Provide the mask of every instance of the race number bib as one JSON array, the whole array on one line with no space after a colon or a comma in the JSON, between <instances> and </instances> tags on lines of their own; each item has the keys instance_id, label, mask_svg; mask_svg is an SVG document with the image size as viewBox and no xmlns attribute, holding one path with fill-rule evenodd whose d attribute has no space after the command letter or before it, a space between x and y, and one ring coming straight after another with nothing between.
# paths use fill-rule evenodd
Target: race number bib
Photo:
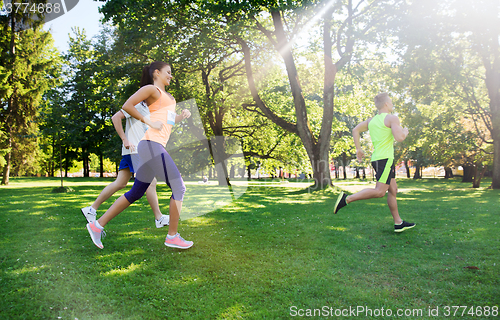
<instances>
[{"instance_id":1,"label":"race number bib","mask_svg":"<svg viewBox=\"0 0 500 320\"><path fill-rule=\"evenodd\" d=\"M176 113L171 111L168 111L167 122L167 124L174 125L175 125L175 123Z\"/></svg>"}]
</instances>

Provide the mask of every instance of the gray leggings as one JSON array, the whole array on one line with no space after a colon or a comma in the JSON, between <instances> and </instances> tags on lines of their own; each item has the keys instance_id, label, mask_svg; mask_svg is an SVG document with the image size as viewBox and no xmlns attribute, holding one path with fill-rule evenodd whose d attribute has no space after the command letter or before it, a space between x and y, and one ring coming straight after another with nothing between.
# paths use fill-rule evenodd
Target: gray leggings
<instances>
[{"instance_id":1,"label":"gray leggings","mask_svg":"<svg viewBox=\"0 0 500 320\"><path fill-rule=\"evenodd\" d=\"M183 201L184 194L186 189L181 175L172 158L161 144L148 140L142 140L138 145L139 162L134 164L136 175L135 181L133 187L124 195L131 204L142 197L155 177L160 181L165 181L172 191L172 200Z\"/></svg>"}]
</instances>

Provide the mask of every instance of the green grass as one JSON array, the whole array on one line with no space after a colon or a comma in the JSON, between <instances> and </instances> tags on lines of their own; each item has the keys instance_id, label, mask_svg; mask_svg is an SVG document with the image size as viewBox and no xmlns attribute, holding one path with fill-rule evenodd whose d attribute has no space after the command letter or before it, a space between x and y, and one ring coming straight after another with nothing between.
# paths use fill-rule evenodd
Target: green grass
<instances>
[{"instance_id":1,"label":"green grass","mask_svg":"<svg viewBox=\"0 0 500 320\"><path fill-rule=\"evenodd\" d=\"M10 186L0 188L0 221L4 225L0 234L0 319L292 319L291 310L328 308L345 309L361 306L372 309L391 309L394 317L397 309L422 310L423 317L404 317L408 319L428 319L428 309L438 307L442 319L445 306L500 306L500 191L483 188L473 189L457 180L426 179L419 181L399 179L399 209L403 219L417 223L416 228L395 235L385 198L353 203L334 216L331 212L338 191L334 188L313 193L289 184L271 187L252 186L241 189L238 200L217 202L218 187L189 183L185 206L188 212L197 200L205 206L218 209L201 216L181 221L179 229L183 237L196 243L191 249L184 251L164 247L163 242L167 230L154 228L152 213L144 197L108 224L104 251L95 247L88 236L80 207L89 205L111 179L73 179L67 183L76 191L69 193L50 193L58 184L58 179L13 179ZM337 188L354 191L374 184L355 181L336 181ZM158 186L160 200L170 195L165 186ZM114 197L100 207L101 214L113 203ZM162 200L161 211L167 212L166 201ZM479 319L466 314L459 319ZM487 180L481 184L486 187L491 183Z\"/></svg>"}]
</instances>

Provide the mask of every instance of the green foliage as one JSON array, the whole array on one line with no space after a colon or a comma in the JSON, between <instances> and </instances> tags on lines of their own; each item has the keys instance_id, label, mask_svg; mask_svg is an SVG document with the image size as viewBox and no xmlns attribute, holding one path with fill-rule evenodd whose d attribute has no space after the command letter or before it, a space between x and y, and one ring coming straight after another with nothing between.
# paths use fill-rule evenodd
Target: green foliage
<instances>
[{"instance_id":1,"label":"green foliage","mask_svg":"<svg viewBox=\"0 0 500 320\"><path fill-rule=\"evenodd\" d=\"M100 170L100 161L98 155L92 153L89 157L90 162L89 167L90 167L90 171L95 172L99 172ZM103 158L104 162L103 166L104 168L104 172L115 172L116 168L116 164L107 158Z\"/></svg>"},{"instance_id":2,"label":"green foliage","mask_svg":"<svg viewBox=\"0 0 500 320\"><path fill-rule=\"evenodd\" d=\"M55 148L52 152L56 162L60 160L71 165L72 161L78 158L84 161L84 174L88 175L90 153L101 154L116 161L119 159L120 141L115 138L114 131L110 118L119 108L115 100L118 80L111 72L115 69L109 65L109 48L105 45L110 36L110 30L104 30L96 43L86 38L84 30L74 29L74 35L70 37L70 51L65 55L66 64L65 68L64 83L59 87L52 90L47 96L42 127L45 134L52 138L47 142L55 144Z\"/></svg>"},{"instance_id":3,"label":"green foliage","mask_svg":"<svg viewBox=\"0 0 500 320\"><path fill-rule=\"evenodd\" d=\"M24 30L14 30L9 26L18 19L24 19L19 16L14 17L15 13L8 16L1 16L2 20L7 19L15 19L2 25L3 32L0 41L1 50L0 59L2 63L0 70L0 121L0 164L4 169L4 175L2 183L8 184L8 175L12 174L16 175L33 174L37 173L40 167L39 158L38 136L39 107L42 102L43 94L51 87L57 84L60 67L60 60L57 52L54 48L51 35L36 25L32 28Z\"/></svg>"},{"instance_id":4,"label":"green foliage","mask_svg":"<svg viewBox=\"0 0 500 320\"><path fill-rule=\"evenodd\" d=\"M496 93L500 88L497 80L500 73L500 67L495 61L500 61L500 53L498 49L498 30L490 27L499 23L499 5L493 1L481 1L473 3L459 0L452 0L441 2L423 1L415 2L408 6L407 14L403 15L398 34L401 53L401 77L406 80L398 86L408 94L406 100L413 106L408 109L414 109L416 104L422 104L434 107L439 106L436 111L440 116L421 122L419 132L425 126L431 125L436 136L430 135L427 140L430 145L428 153L437 155L436 162L445 164L459 161L463 163L474 162L474 158L488 158L484 149L494 149L485 145L500 140L500 136L495 134L500 126L499 118L495 116L500 110L500 99L496 98ZM500 188L500 152L493 150L495 154L492 185L496 188ZM464 123L471 119L476 132Z\"/></svg>"}]
</instances>

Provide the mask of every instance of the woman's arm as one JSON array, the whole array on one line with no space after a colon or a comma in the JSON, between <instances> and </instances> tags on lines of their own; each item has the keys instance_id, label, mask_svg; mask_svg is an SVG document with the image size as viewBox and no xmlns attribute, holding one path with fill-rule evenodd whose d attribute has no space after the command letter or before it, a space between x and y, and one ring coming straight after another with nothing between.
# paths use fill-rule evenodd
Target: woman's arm
<instances>
[{"instance_id":1,"label":"woman's arm","mask_svg":"<svg viewBox=\"0 0 500 320\"><path fill-rule=\"evenodd\" d=\"M122 107L123 111L124 110L133 117L148 125L150 127L159 130L163 127L163 123L160 121L152 122L141 114L134 106L143 101L148 100L148 98L156 96L157 92L159 95L159 93L155 87L151 85L148 85L141 88L128 99Z\"/></svg>"}]
</instances>

